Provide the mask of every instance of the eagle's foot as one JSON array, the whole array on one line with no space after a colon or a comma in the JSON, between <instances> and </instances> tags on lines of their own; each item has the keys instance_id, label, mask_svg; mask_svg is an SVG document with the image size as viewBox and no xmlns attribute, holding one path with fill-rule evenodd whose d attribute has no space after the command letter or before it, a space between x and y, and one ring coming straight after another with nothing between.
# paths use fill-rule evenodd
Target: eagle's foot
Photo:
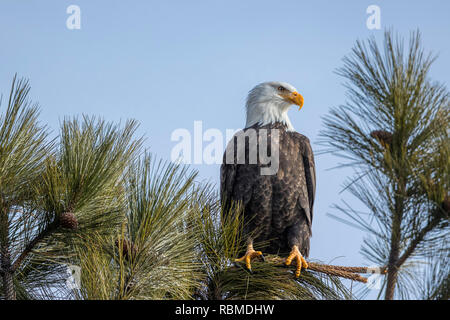
<instances>
[{"instance_id":1,"label":"eagle's foot","mask_svg":"<svg viewBox=\"0 0 450 320\"><path fill-rule=\"evenodd\" d=\"M306 261L300 252L297 246L295 245L294 245L289 255L286 259L285 263L288 267L295 258L296 263L296 267L295 276L297 279L300 275L301 271L302 268L307 269L308 265Z\"/></svg>"},{"instance_id":2,"label":"eagle's foot","mask_svg":"<svg viewBox=\"0 0 450 320\"><path fill-rule=\"evenodd\" d=\"M247 250L244 256L235 260L235 262L240 262L244 261L248 270L251 271L251 259L255 258L256 257L261 257L263 260L264 262L264 257L261 251L255 251L253 248L252 244L249 244L247 248Z\"/></svg>"}]
</instances>

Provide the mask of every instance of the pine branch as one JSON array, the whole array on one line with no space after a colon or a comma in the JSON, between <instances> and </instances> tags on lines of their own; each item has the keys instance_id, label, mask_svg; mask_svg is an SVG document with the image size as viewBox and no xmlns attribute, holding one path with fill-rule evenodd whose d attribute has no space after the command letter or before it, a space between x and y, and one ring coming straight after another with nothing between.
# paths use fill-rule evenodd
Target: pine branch
<instances>
[{"instance_id":1,"label":"pine branch","mask_svg":"<svg viewBox=\"0 0 450 320\"><path fill-rule=\"evenodd\" d=\"M351 161L343 165L353 166L357 175L361 172L369 173L360 181L355 177L347 189L369 209L369 218L363 218L351 208L340 210L373 236L364 242L362 251L366 257L381 264L387 263L388 277L384 288L386 299L393 299L397 292L404 297L417 292L408 283L414 276L399 269L419 248L428 255L433 246L433 240L429 235L443 219L442 214L429 215L428 208L431 202L440 202L448 193L448 139L449 95L445 86L430 80L428 73L434 60L434 56L426 54L421 45L420 32L413 32L408 48L404 44L404 40L387 30L382 48L373 37L368 41L358 41L351 54L345 57L343 67L338 69L338 74L348 80L347 85L349 101L345 105L332 109L331 114L324 119L327 129L321 133L326 150ZM436 237L444 237L446 230L442 229ZM442 208L446 212L445 199ZM424 279L416 278L418 284ZM401 248L406 241L406 249Z\"/></svg>"},{"instance_id":2,"label":"pine branch","mask_svg":"<svg viewBox=\"0 0 450 320\"><path fill-rule=\"evenodd\" d=\"M58 226L58 222L54 221L46 227L46 228L36 235L36 237L31 241L28 244L19 256L12 265L12 271L15 272L20 266L23 261L27 256L34 248L38 243L55 231Z\"/></svg>"},{"instance_id":3,"label":"pine branch","mask_svg":"<svg viewBox=\"0 0 450 320\"><path fill-rule=\"evenodd\" d=\"M424 238L430 231L434 229L435 225L436 227L440 221L439 217L435 216L417 235L412 241L411 241L409 246L395 263L395 267L398 268L403 265L403 264L413 253L416 248Z\"/></svg>"}]
</instances>

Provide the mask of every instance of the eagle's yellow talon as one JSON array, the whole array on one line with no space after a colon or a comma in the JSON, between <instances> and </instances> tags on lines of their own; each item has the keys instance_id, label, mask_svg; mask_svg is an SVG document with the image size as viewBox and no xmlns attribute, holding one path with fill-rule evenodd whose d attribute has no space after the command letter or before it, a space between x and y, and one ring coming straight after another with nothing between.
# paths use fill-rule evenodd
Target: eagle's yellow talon
<instances>
[{"instance_id":1,"label":"eagle's yellow talon","mask_svg":"<svg viewBox=\"0 0 450 320\"><path fill-rule=\"evenodd\" d=\"M286 259L285 264L287 266L291 265L293 259L295 258L296 263L296 267L295 276L297 278L300 276L302 268L307 269L308 265L306 261L299 251L297 246L295 245L294 245L289 255Z\"/></svg>"},{"instance_id":2,"label":"eagle's yellow talon","mask_svg":"<svg viewBox=\"0 0 450 320\"><path fill-rule=\"evenodd\" d=\"M251 259L256 258L254 257L262 256L262 252L260 251L256 251L254 250L252 245L249 245L245 254L243 257L236 259L235 258L235 262L240 262L245 261L246 266L248 270L251 270Z\"/></svg>"}]
</instances>

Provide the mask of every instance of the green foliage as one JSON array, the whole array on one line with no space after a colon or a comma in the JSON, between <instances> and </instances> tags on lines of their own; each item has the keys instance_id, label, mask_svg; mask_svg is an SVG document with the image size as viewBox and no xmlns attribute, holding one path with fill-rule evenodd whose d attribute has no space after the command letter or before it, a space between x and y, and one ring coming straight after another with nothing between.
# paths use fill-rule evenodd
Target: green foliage
<instances>
[{"instance_id":1,"label":"green foliage","mask_svg":"<svg viewBox=\"0 0 450 320\"><path fill-rule=\"evenodd\" d=\"M77 118L64 120L59 139L48 141L48 135L44 127L39 127L37 122L38 110L26 100L29 89L28 82L14 79L6 115L2 117L0 158L2 162L1 185L3 189L1 222L2 238L1 247L2 251L3 269L13 274L14 286L19 298L35 298L53 296L64 296L65 267L60 264L66 262L73 252L72 248L79 239L93 232L98 233L111 234L122 221L125 207L125 199L122 182L125 170L141 143L141 139L133 140L133 134L137 127L136 122L130 121L125 124L124 128L92 118L84 117L81 122ZM59 225L59 217L66 212L73 212L79 225L77 232L64 229Z\"/></svg>"},{"instance_id":2,"label":"green foliage","mask_svg":"<svg viewBox=\"0 0 450 320\"><path fill-rule=\"evenodd\" d=\"M337 218L367 231L370 236L363 242L362 253L370 262L388 266L385 288L387 298L392 298L396 287L397 297L408 298L415 292L419 261L429 256L430 249L438 243L448 247L448 213L443 210L441 204L448 195L450 178L448 126L450 118L448 92L444 85L430 81L428 74L435 57L422 50L419 32L412 33L407 49L402 39L391 32L386 32L383 47L379 47L374 38L364 42L358 41L349 56L344 58L344 66L337 72L347 80L348 104L331 109L330 115L324 118L326 128L321 134L321 143L327 147L324 151L333 153L347 160L343 166L352 166L356 175L346 182L345 188L368 208L368 214L358 212L347 205L335 207L347 218Z\"/></svg>"},{"instance_id":3,"label":"green foliage","mask_svg":"<svg viewBox=\"0 0 450 320\"><path fill-rule=\"evenodd\" d=\"M44 158L51 149L52 144L47 142L48 133L46 127L42 126L38 123L39 110L37 105L28 100L28 96L30 88L28 81L23 80L18 80L14 77L8 102L7 108L0 118L0 185L2 197L1 201L3 206L13 206L24 199L28 199L28 184L40 173Z\"/></svg>"},{"instance_id":4,"label":"green foliage","mask_svg":"<svg viewBox=\"0 0 450 320\"><path fill-rule=\"evenodd\" d=\"M18 80L14 77L6 110L0 117L0 256L1 260L0 271L3 281L2 290L7 298L15 298L14 281L12 266L14 259L19 253L18 248L28 233L34 227L31 221L23 216L22 204L28 203L34 199L29 187L41 173L45 156L52 150L52 143L47 141L48 133L44 126L40 126L37 119L39 114L38 107L27 99L30 88L28 82L24 80Z\"/></svg>"},{"instance_id":5,"label":"green foliage","mask_svg":"<svg viewBox=\"0 0 450 320\"><path fill-rule=\"evenodd\" d=\"M123 213L125 206L122 182L126 166L132 160L135 153L140 144L140 140L133 140L132 136L137 126L135 122L128 122L123 129L114 124L108 124L101 120L97 121L93 118L84 117L81 123L76 118L72 120L65 120L62 125L59 148L47 156L42 174L38 178L35 183L31 185L35 199L26 209L23 216L33 228L24 228L26 233L22 243L22 252L27 252L27 247L31 243L35 243L32 254L27 254L25 263L21 266L25 268L28 260L35 258L43 259L35 255L42 255L55 263L54 268L59 269L59 263L64 263L74 243L78 241L81 233L86 238L92 233L112 234L123 220ZM79 226L76 232L59 227L59 216L65 212L74 212Z\"/></svg>"},{"instance_id":6,"label":"green foliage","mask_svg":"<svg viewBox=\"0 0 450 320\"><path fill-rule=\"evenodd\" d=\"M423 278L426 281L421 281L418 285L421 298L429 300L450 300L450 273L449 254L447 250L442 250L442 247L434 250L433 254L427 259L427 263L430 267L425 269L423 272Z\"/></svg>"},{"instance_id":7,"label":"green foliage","mask_svg":"<svg viewBox=\"0 0 450 320\"><path fill-rule=\"evenodd\" d=\"M191 200L195 194L191 190L196 174L181 166L154 161L149 155L145 155L142 159L129 168L126 179L126 189L127 207L123 227L115 236L90 238L85 244L78 249L78 262L81 268L82 286L76 297L84 299L188 299L197 285L198 277L195 255L195 238L188 225L192 212Z\"/></svg>"}]
</instances>

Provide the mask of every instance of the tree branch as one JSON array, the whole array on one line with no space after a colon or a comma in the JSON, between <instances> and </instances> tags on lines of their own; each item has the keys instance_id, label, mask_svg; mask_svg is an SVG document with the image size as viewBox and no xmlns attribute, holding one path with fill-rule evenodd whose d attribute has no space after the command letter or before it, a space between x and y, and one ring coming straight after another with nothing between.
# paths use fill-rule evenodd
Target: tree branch
<instances>
[{"instance_id":1,"label":"tree branch","mask_svg":"<svg viewBox=\"0 0 450 320\"><path fill-rule=\"evenodd\" d=\"M12 271L15 272L20 266L23 261L26 257L34 248L38 243L46 237L50 235L56 229L58 225L56 221L55 221L51 223L43 230L30 242L28 244L23 251L15 261L12 265Z\"/></svg>"},{"instance_id":2,"label":"tree branch","mask_svg":"<svg viewBox=\"0 0 450 320\"><path fill-rule=\"evenodd\" d=\"M398 268L411 256L416 248L424 238L428 232L429 232L440 222L440 218L436 216L417 234L417 236L411 241L409 246L400 257L395 264L395 267Z\"/></svg>"},{"instance_id":3,"label":"tree branch","mask_svg":"<svg viewBox=\"0 0 450 320\"><path fill-rule=\"evenodd\" d=\"M368 279L360 275L360 273L367 274L374 273L373 268L367 267L355 267L339 266L323 264L318 263L314 262L308 262L308 269L313 271L344 278L353 280L364 283L367 283ZM273 255L265 256L265 261L273 264L277 266L285 266L285 259L281 257ZM379 268L380 274L385 274L387 269L385 266Z\"/></svg>"}]
</instances>

